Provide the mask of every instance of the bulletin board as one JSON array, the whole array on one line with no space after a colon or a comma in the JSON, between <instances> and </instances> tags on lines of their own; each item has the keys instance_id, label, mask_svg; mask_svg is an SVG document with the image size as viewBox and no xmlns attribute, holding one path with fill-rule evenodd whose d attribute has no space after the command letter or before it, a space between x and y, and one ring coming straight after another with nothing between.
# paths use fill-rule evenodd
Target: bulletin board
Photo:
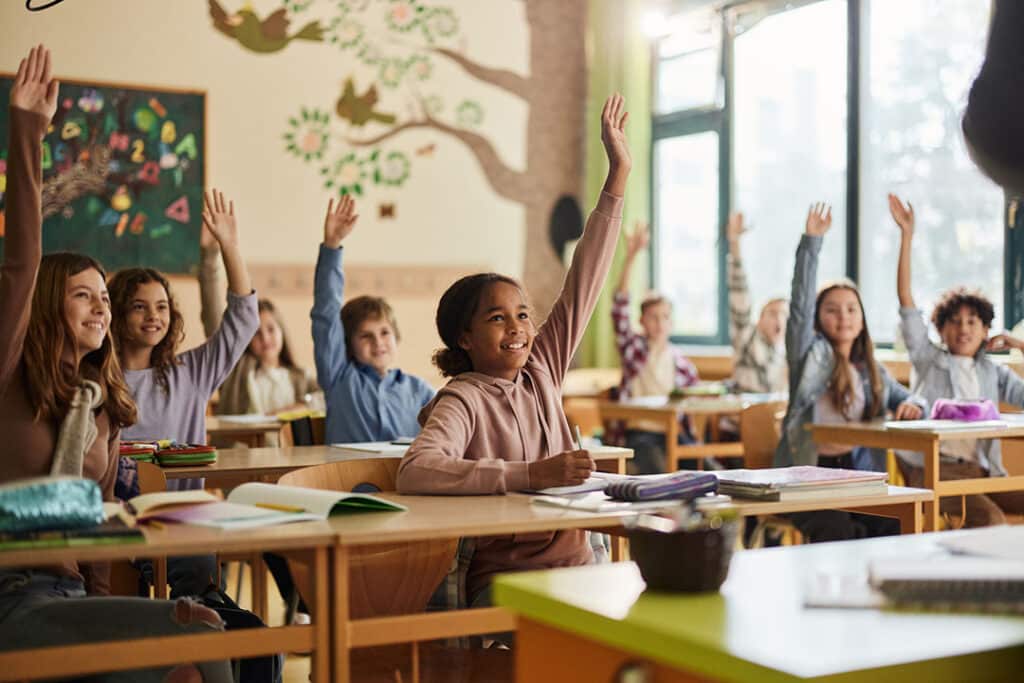
<instances>
[{"instance_id":1,"label":"bulletin board","mask_svg":"<svg viewBox=\"0 0 1024 683\"><path fill-rule=\"evenodd\" d=\"M146 266L170 273L193 273L198 262L203 188L205 180L205 92L61 79L57 112L42 144L43 192L43 252L74 251L96 257L110 272L128 266ZM14 75L0 73L0 250L3 242L10 91Z\"/></svg>"}]
</instances>

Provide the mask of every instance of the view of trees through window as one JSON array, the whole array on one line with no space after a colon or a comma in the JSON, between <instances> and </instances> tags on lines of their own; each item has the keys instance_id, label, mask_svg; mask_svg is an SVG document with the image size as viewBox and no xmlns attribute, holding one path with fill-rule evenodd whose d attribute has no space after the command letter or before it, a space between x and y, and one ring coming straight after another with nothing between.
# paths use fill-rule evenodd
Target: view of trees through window
<instances>
[{"instance_id":1,"label":"view of trees through window","mask_svg":"<svg viewBox=\"0 0 1024 683\"><path fill-rule=\"evenodd\" d=\"M982 60L990 6L978 0L862 0L858 46L860 73L857 275L873 336L879 342L893 342L899 326L894 274L899 246L898 230L889 215L886 194L892 191L915 206L917 220L912 278L917 304L928 312L941 292L957 284L981 289L997 306L996 328L1003 324L1003 193L978 172L967 156L959 126L968 88ZM832 203L834 222L822 253L818 282L847 275L846 205L848 194L848 8L846 0L823 0L776 12L738 29L733 37L729 136L731 209L743 211L752 230L744 239L744 256L755 304L773 296L788 295L794 254L808 206L818 200ZM726 322L717 318L717 287L703 286L692 297L667 277L674 254L684 251L707 266L700 275L724 284L717 255L724 245L709 241L711 200L690 207L660 193L678 187L678 168L687 167L687 187L717 188L718 158L706 151L686 162L677 158L667 167L656 160L673 138L655 138L655 177L656 285L677 299L677 333L724 341ZM655 88L686 92L686 84L658 77ZM678 96L655 94L658 103L679 102ZM696 169L709 180L695 179Z\"/></svg>"}]
</instances>

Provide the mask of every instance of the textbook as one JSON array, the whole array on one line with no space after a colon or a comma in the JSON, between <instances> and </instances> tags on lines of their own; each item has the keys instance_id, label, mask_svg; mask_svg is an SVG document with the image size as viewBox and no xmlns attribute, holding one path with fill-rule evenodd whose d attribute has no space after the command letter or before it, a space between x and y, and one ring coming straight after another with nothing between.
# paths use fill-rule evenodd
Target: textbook
<instances>
[{"instance_id":1,"label":"textbook","mask_svg":"<svg viewBox=\"0 0 1024 683\"><path fill-rule=\"evenodd\" d=\"M794 466L781 468L722 470L713 472L719 481L718 492L738 498L745 498L766 501L780 501L823 498L843 496L882 495L887 493L887 473L809 466Z\"/></svg>"},{"instance_id":2,"label":"textbook","mask_svg":"<svg viewBox=\"0 0 1024 683\"><path fill-rule=\"evenodd\" d=\"M119 516L112 516L97 526L60 531L55 530L31 532L0 533L0 550L34 549L128 543L145 543L145 538L141 530L127 524Z\"/></svg>"},{"instance_id":3,"label":"textbook","mask_svg":"<svg viewBox=\"0 0 1024 683\"><path fill-rule=\"evenodd\" d=\"M224 501L205 491L164 492L140 496L128 501L136 511L138 519L182 523L226 529L249 528L303 521L325 520L329 515L368 511L406 511L402 505L367 494L313 489L251 482L235 487Z\"/></svg>"}]
</instances>

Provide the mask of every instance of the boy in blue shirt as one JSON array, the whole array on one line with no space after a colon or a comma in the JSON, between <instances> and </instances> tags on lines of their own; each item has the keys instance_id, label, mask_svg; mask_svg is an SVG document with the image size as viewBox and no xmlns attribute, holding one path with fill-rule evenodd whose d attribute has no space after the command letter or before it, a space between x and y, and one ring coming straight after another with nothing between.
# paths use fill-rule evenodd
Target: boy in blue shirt
<instances>
[{"instance_id":1,"label":"boy in blue shirt","mask_svg":"<svg viewBox=\"0 0 1024 683\"><path fill-rule=\"evenodd\" d=\"M346 195L335 205L333 200L329 203L315 275L313 308L311 312L315 362L318 382L324 391L327 405L326 442L331 443L387 441L402 437L415 437L419 432L418 413L434 396L434 389L421 378L407 374L396 368L399 333L393 310L381 297L360 296L343 305L344 275L342 265L342 242L352 231L358 218L352 198Z\"/></svg>"}]
</instances>

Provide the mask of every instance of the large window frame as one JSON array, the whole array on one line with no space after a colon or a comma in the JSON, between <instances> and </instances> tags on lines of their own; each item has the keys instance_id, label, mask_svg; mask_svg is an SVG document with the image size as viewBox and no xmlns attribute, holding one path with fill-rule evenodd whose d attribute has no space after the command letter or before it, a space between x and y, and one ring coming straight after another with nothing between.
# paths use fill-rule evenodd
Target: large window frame
<instances>
[{"instance_id":1,"label":"large window frame","mask_svg":"<svg viewBox=\"0 0 1024 683\"><path fill-rule=\"evenodd\" d=\"M651 156L651 177L654 178L653 152L660 140L712 130L719 135L718 330L716 334L700 336L672 336L675 343L724 346L729 344L726 268L727 246L724 232L727 219L731 212L734 193L732 148L734 136L733 123L735 74L733 57L735 34L731 24L734 10L748 4L748 0L726 3L721 12L721 54L720 75L723 81L723 95L720 105L652 115ZM860 231L859 226L860 194L861 93L865 51L863 26L866 16L863 0L847 0L847 139L845 275L858 282L861 268L859 260ZM1024 236L1015 226L1024 227L1024 211L1017 211L1018 198L1004 196L1003 321L1008 330L1024 318ZM821 0L792 0L778 3L780 12L815 3ZM658 218L654 216L651 249L659 249ZM659 57L655 41L651 51L653 68L658 69ZM651 182L650 206L657 206L656 182ZM656 288L659 272L652 266L649 285Z\"/></svg>"}]
</instances>

